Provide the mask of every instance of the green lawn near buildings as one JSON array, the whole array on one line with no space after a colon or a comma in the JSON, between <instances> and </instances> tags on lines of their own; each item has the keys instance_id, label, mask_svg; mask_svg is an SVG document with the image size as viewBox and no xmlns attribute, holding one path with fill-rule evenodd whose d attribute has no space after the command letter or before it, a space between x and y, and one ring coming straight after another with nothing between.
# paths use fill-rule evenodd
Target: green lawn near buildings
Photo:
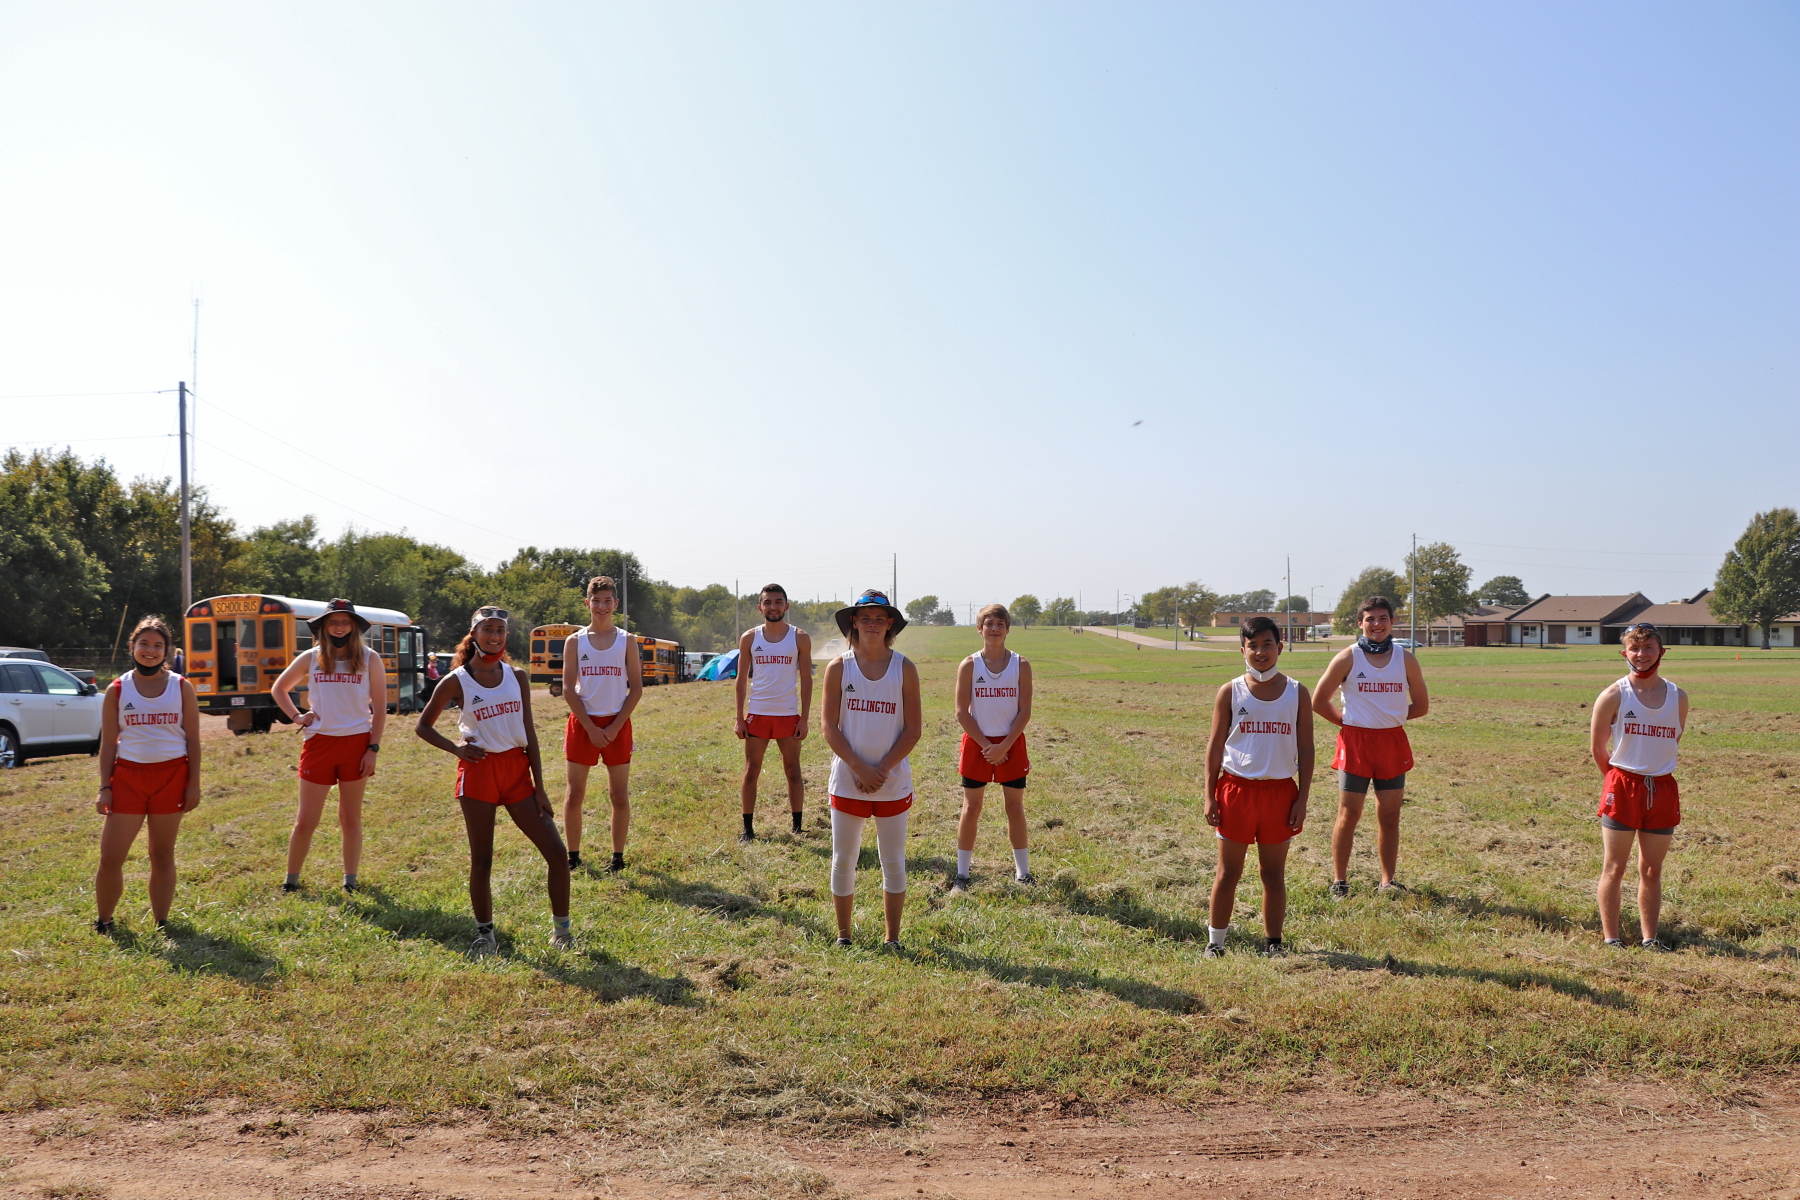
<instances>
[{"instance_id":1,"label":"green lawn near buildings","mask_svg":"<svg viewBox=\"0 0 1800 1200\"><path fill-rule=\"evenodd\" d=\"M134 1114L235 1098L296 1108L406 1109L425 1116L470 1108L525 1122L550 1112L601 1124L659 1104L740 1120L891 1121L937 1102L1013 1096L1194 1099L1223 1092L1336 1085L1474 1088L1548 1095L1635 1073L1720 1092L1795 1061L1800 923L1800 655L1674 648L1664 670L1693 694L1681 774L1684 820L1666 869L1665 933L1683 946L1676 956L1602 950L1591 899L1600 857L1585 705L1622 670L1615 651L1426 650L1433 712L1416 725L1400 874L1416 894L1394 902L1375 897L1372 829L1360 839L1350 902L1327 902L1331 729L1320 724L1318 790L1290 861L1289 959L1258 958L1257 885L1241 888L1230 957L1200 959L1215 842L1200 813L1204 737L1212 692L1239 669L1231 654L1169 655L1107 637L1039 627L1013 635L1037 675L1028 799L1037 887L1014 888L997 799L984 823L971 894L947 894L959 801L951 695L956 661L980 644L971 628L908 629L898 645L921 664L927 729L917 752L905 952L881 954L872 834L859 881L859 945L833 948L823 787L829 757L816 733L806 741L807 825L791 836L772 770L765 775L761 842L740 848L730 684L652 688L637 715L631 867L622 877L577 874L574 952L552 950L540 859L503 821L494 880L503 956L470 961L465 845L452 787L455 766L392 719L369 808L362 894L335 890L337 839L328 814L300 896L279 893L297 740L291 731L206 742L205 804L185 821L175 922L165 938L148 918L140 844L114 941L89 933L97 833L90 758L59 758L0 775L0 1103L10 1110L89 1102ZM540 691L533 700L554 789L561 789L561 708ZM590 802L588 851L605 843L605 811ZM1325 661L1296 655L1296 675L1310 685Z\"/></svg>"}]
</instances>

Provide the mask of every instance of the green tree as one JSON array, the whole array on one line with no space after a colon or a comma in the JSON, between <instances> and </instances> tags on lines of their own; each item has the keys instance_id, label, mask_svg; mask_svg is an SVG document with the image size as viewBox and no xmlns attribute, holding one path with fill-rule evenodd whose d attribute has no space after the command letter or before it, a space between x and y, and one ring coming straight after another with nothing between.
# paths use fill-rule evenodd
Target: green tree
<instances>
[{"instance_id":1,"label":"green tree","mask_svg":"<svg viewBox=\"0 0 1800 1200\"><path fill-rule=\"evenodd\" d=\"M904 607L905 614L909 622L921 624L931 623L939 608L939 598L935 595L926 595L908 602Z\"/></svg>"},{"instance_id":2,"label":"green tree","mask_svg":"<svg viewBox=\"0 0 1800 1200\"><path fill-rule=\"evenodd\" d=\"M1076 613L1075 599L1067 597L1058 597L1053 599L1043 612L1046 623L1059 626L1071 623Z\"/></svg>"},{"instance_id":3,"label":"green tree","mask_svg":"<svg viewBox=\"0 0 1800 1200\"><path fill-rule=\"evenodd\" d=\"M1480 603L1505 606L1521 607L1529 603L1532 598L1526 590L1520 578L1516 576L1504 575L1494 577L1474 590L1473 597Z\"/></svg>"},{"instance_id":4,"label":"green tree","mask_svg":"<svg viewBox=\"0 0 1800 1200\"><path fill-rule=\"evenodd\" d=\"M1780 508L1756 514L1723 561L1707 603L1715 616L1760 627L1763 648L1768 650L1772 623L1800 610L1800 519L1793 508Z\"/></svg>"},{"instance_id":5,"label":"green tree","mask_svg":"<svg viewBox=\"0 0 1800 1200\"><path fill-rule=\"evenodd\" d=\"M1272 611L1287 613L1303 613L1309 611L1310 603L1308 597L1299 595L1291 595L1279 602Z\"/></svg>"},{"instance_id":6,"label":"green tree","mask_svg":"<svg viewBox=\"0 0 1800 1200\"><path fill-rule=\"evenodd\" d=\"M1333 625L1335 633L1352 634L1358 631L1356 610L1366 598L1378 595L1385 596L1398 607L1404 602L1406 591L1406 581L1402 575L1383 567L1373 566L1366 568L1344 588L1334 612Z\"/></svg>"},{"instance_id":7,"label":"green tree","mask_svg":"<svg viewBox=\"0 0 1800 1200\"><path fill-rule=\"evenodd\" d=\"M1189 581L1175 589L1175 606L1180 622L1188 629L1190 639L1196 629L1209 624L1214 613L1219 610L1218 603L1219 597L1198 581Z\"/></svg>"},{"instance_id":8,"label":"green tree","mask_svg":"<svg viewBox=\"0 0 1800 1200\"><path fill-rule=\"evenodd\" d=\"M79 464L69 452L57 458L39 452L27 457L14 449L0 461L0 642L32 646L66 644L70 627L81 628L84 640L93 624L104 619L103 610L110 588L108 567L83 541L77 500L67 485L67 463Z\"/></svg>"},{"instance_id":9,"label":"green tree","mask_svg":"<svg viewBox=\"0 0 1800 1200\"><path fill-rule=\"evenodd\" d=\"M1040 600L1033 594L1025 594L1016 598L1009 607L1009 611L1014 621L1023 626L1029 627L1042 616L1043 610Z\"/></svg>"},{"instance_id":10,"label":"green tree","mask_svg":"<svg viewBox=\"0 0 1800 1200\"><path fill-rule=\"evenodd\" d=\"M1471 606L1470 585L1471 569L1461 562L1458 552L1448 543L1438 542L1421 546L1407 557L1408 577L1416 583L1417 594L1408 599L1416 608L1420 625L1427 625L1434 619L1468 611Z\"/></svg>"},{"instance_id":11,"label":"green tree","mask_svg":"<svg viewBox=\"0 0 1800 1200\"><path fill-rule=\"evenodd\" d=\"M315 517L308 515L296 520L281 521L254 530L240 544L236 555L226 567L229 591L280 595L303 598L316 598L320 539Z\"/></svg>"},{"instance_id":12,"label":"green tree","mask_svg":"<svg viewBox=\"0 0 1800 1200\"><path fill-rule=\"evenodd\" d=\"M1276 593L1266 588L1242 593L1221 595L1217 597L1217 611L1228 612L1266 612L1275 611Z\"/></svg>"}]
</instances>

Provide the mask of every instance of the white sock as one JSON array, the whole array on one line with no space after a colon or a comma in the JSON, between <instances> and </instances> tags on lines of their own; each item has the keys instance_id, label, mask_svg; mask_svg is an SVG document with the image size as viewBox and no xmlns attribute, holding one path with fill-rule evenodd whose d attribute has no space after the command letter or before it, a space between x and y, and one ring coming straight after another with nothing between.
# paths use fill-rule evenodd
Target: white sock
<instances>
[{"instance_id":1,"label":"white sock","mask_svg":"<svg viewBox=\"0 0 1800 1200\"><path fill-rule=\"evenodd\" d=\"M973 851L958 849L957 854L957 875L967 877L971 873Z\"/></svg>"},{"instance_id":2,"label":"white sock","mask_svg":"<svg viewBox=\"0 0 1800 1200\"><path fill-rule=\"evenodd\" d=\"M1208 925L1209 944L1216 946L1221 946L1225 944L1229 926L1219 928Z\"/></svg>"},{"instance_id":3,"label":"white sock","mask_svg":"<svg viewBox=\"0 0 1800 1200\"><path fill-rule=\"evenodd\" d=\"M1013 852L1016 876L1022 880L1028 874L1029 848L1015 848Z\"/></svg>"}]
</instances>

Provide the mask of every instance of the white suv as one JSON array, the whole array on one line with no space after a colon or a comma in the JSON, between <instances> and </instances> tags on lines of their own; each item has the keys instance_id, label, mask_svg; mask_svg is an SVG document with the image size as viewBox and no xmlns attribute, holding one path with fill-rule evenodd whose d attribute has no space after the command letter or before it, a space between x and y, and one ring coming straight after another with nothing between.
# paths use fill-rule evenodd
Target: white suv
<instances>
[{"instance_id":1,"label":"white suv","mask_svg":"<svg viewBox=\"0 0 1800 1200\"><path fill-rule=\"evenodd\" d=\"M28 758L67 754L93 754L98 753L103 702L97 687L53 665L24 659L0 659L0 770L23 765Z\"/></svg>"}]
</instances>

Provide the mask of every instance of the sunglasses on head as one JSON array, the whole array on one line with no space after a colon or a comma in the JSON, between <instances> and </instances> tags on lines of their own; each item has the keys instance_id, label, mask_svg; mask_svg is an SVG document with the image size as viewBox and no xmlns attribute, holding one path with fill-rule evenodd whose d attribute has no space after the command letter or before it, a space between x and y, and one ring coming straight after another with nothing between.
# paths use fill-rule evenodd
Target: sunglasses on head
<instances>
[{"instance_id":1,"label":"sunglasses on head","mask_svg":"<svg viewBox=\"0 0 1800 1200\"><path fill-rule=\"evenodd\" d=\"M510 610L494 606L485 606L475 611L474 618L477 622L491 619L510 620Z\"/></svg>"},{"instance_id":2,"label":"sunglasses on head","mask_svg":"<svg viewBox=\"0 0 1800 1200\"><path fill-rule=\"evenodd\" d=\"M1646 622L1641 622L1628 625L1623 632L1626 633L1643 632L1659 636L1660 638L1659 630L1654 624Z\"/></svg>"},{"instance_id":3,"label":"sunglasses on head","mask_svg":"<svg viewBox=\"0 0 1800 1200\"><path fill-rule=\"evenodd\" d=\"M871 591L864 593L857 602L858 606L873 604L887 605L889 601L885 594Z\"/></svg>"}]
</instances>

